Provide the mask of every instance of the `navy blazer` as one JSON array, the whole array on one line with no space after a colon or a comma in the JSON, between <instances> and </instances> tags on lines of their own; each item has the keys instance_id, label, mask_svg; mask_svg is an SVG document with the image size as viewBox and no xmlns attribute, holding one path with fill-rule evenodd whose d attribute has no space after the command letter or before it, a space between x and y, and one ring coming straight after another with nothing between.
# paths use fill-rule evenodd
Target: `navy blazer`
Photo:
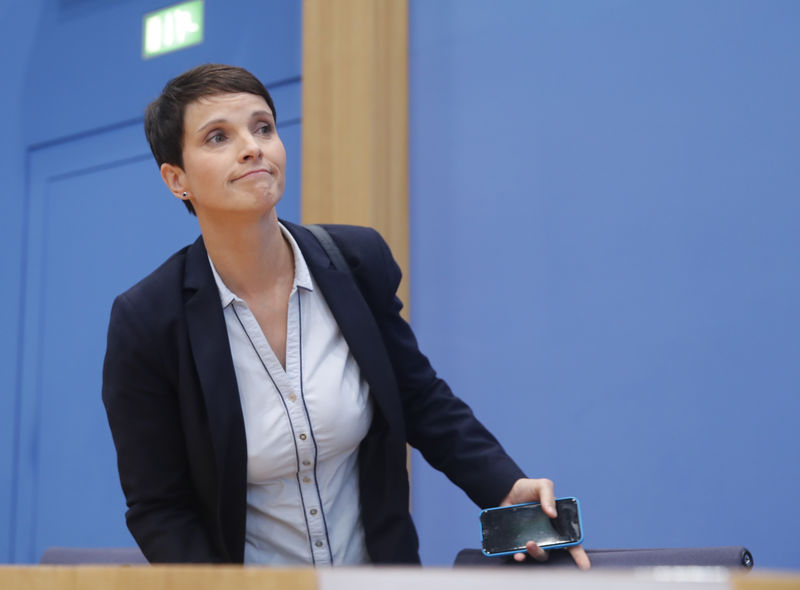
<instances>
[{"instance_id":1,"label":"navy blazer","mask_svg":"<svg viewBox=\"0 0 800 590\"><path fill-rule=\"evenodd\" d=\"M195 243L177 252L149 276L116 298L112 308L103 374L103 398L117 452L119 473L128 506L127 525L150 562L243 562L246 512L246 444L243 418L220 298L201 236ZM411 444L482 507L497 505L523 473L468 408L435 373L426 357L419 350L413 333L399 313L402 306L395 294L402 275L384 240L372 229L350 226L325 226L342 251L354 275L335 268L317 240L306 228L282 221L294 237L367 382L374 408L373 422L359 449L360 506L368 553L374 563L419 563L417 536L408 511L409 498L405 443Z\"/></svg>"}]
</instances>

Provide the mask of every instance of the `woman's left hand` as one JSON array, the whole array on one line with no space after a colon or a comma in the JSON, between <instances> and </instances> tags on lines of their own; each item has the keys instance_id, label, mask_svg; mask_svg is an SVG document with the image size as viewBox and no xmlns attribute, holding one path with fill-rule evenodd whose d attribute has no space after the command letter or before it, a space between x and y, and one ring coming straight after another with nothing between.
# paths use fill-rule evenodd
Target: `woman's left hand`
<instances>
[{"instance_id":1,"label":"woman's left hand","mask_svg":"<svg viewBox=\"0 0 800 590\"><path fill-rule=\"evenodd\" d=\"M554 485L551 480L544 478L540 479L520 479L515 482L511 490L499 506L506 506L530 502L540 502L543 510L549 517L553 518L557 516L555 501ZM576 545L567 548L579 569L588 570L591 565L587 554L581 545ZM549 553L530 540L526 545L527 553L538 561L546 561ZM526 554L521 552L514 555L515 560L522 561L526 558Z\"/></svg>"}]
</instances>

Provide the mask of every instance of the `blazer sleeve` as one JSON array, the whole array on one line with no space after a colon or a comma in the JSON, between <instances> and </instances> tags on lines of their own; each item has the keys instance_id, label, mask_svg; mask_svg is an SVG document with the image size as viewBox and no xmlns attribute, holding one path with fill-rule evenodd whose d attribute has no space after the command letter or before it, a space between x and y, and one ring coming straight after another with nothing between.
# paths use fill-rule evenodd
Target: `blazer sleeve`
<instances>
[{"instance_id":1,"label":"blazer sleeve","mask_svg":"<svg viewBox=\"0 0 800 590\"><path fill-rule=\"evenodd\" d=\"M454 394L446 382L438 377L427 357L420 350L412 329L399 313L403 306L396 294L402 274L386 243L376 231L370 229L359 253L343 248L346 257L357 259L353 269L357 281L375 317L393 367L401 398L408 442L420 451L427 461L462 489L479 506L484 508L498 505L510 490L514 482L526 475L508 455L497 440L476 417L468 405Z\"/></svg>"},{"instance_id":2,"label":"blazer sleeve","mask_svg":"<svg viewBox=\"0 0 800 590\"><path fill-rule=\"evenodd\" d=\"M103 373L102 396L117 453L119 473L128 508L126 515L128 527L148 560L152 562L223 562L222 554L210 538L192 482L176 388L175 370L170 368L173 355L154 335L152 326L148 326L130 298L124 294L116 299L112 307Z\"/></svg>"}]
</instances>

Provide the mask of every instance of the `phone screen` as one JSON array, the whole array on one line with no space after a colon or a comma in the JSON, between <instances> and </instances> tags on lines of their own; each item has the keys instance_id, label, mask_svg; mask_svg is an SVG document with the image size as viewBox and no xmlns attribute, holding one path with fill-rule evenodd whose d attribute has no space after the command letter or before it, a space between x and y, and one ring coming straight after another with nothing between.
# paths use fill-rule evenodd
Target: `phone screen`
<instances>
[{"instance_id":1,"label":"phone screen","mask_svg":"<svg viewBox=\"0 0 800 590\"><path fill-rule=\"evenodd\" d=\"M485 554L501 554L525 550L525 544L529 541L535 541L541 548L574 544L582 540L579 505L575 498L563 498L556 501L557 518L552 519L544 513L539 502L485 510L480 514L483 536L483 549Z\"/></svg>"}]
</instances>

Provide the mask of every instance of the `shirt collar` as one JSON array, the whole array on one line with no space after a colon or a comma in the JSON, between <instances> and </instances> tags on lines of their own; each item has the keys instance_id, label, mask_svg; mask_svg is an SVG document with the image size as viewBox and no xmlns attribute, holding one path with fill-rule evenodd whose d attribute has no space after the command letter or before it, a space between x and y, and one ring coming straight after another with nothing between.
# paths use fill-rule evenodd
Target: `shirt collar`
<instances>
[{"instance_id":1,"label":"shirt collar","mask_svg":"<svg viewBox=\"0 0 800 590\"><path fill-rule=\"evenodd\" d=\"M287 240L292 250L294 261L294 276L292 293L298 288L302 288L313 292L313 284L309 270L301 251L295 240L289 231L279 221L279 226L283 236ZM225 284L218 273L209 255L208 259L220 296L222 307L225 308L233 302L243 302L245 301L231 291Z\"/></svg>"},{"instance_id":2,"label":"shirt collar","mask_svg":"<svg viewBox=\"0 0 800 590\"><path fill-rule=\"evenodd\" d=\"M309 270L300 248L292 235L284 225L279 222L279 226L285 239L289 242L293 252L295 273L294 278L294 287L305 289L309 291L313 291L313 284Z\"/></svg>"}]
</instances>

